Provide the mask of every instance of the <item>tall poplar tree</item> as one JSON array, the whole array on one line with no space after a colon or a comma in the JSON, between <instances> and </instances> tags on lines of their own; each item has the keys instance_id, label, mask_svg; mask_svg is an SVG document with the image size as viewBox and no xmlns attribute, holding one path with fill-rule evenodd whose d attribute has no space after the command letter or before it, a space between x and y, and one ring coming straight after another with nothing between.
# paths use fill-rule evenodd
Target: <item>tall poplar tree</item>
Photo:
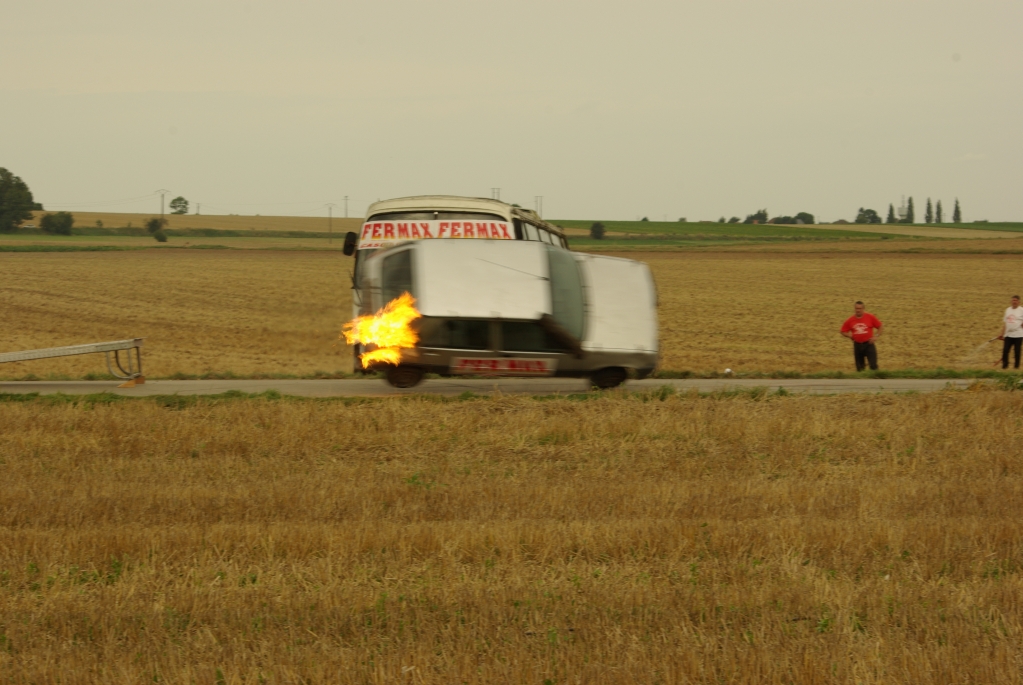
<instances>
[{"instance_id":1,"label":"tall poplar tree","mask_svg":"<svg viewBox=\"0 0 1023 685\"><path fill-rule=\"evenodd\" d=\"M930 198L928 197L925 212L925 223L929 224L933 223L934 219L934 215L932 203Z\"/></svg>"},{"instance_id":2,"label":"tall poplar tree","mask_svg":"<svg viewBox=\"0 0 1023 685\"><path fill-rule=\"evenodd\" d=\"M915 223L915 215L914 202L912 197L909 197L907 205L907 211L905 219L904 218L903 223Z\"/></svg>"},{"instance_id":3,"label":"tall poplar tree","mask_svg":"<svg viewBox=\"0 0 1023 685\"><path fill-rule=\"evenodd\" d=\"M952 218L952 223L962 223L962 218L960 206L958 199L956 197Z\"/></svg>"},{"instance_id":4,"label":"tall poplar tree","mask_svg":"<svg viewBox=\"0 0 1023 685\"><path fill-rule=\"evenodd\" d=\"M940 199L936 203L936 209L935 213L936 223L943 223L943 212L942 205Z\"/></svg>"},{"instance_id":5,"label":"tall poplar tree","mask_svg":"<svg viewBox=\"0 0 1023 685\"><path fill-rule=\"evenodd\" d=\"M891 224L896 223L896 219L893 204L890 203L888 212L886 220L886 223Z\"/></svg>"}]
</instances>

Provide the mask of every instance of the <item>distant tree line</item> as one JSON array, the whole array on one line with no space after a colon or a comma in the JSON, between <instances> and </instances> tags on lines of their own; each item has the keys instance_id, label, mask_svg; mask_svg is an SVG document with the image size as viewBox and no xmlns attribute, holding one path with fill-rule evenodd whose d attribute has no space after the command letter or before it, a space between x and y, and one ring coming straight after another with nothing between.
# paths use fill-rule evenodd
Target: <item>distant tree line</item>
<instances>
[{"instance_id":1,"label":"distant tree line","mask_svg":"<svg viewBox=\"0 0 1023 685\"><path fill-rule=\"evenodd\" d=\"M884 223L891 224L901 223L912 224L916 220L914 199L910 196L905 204L897 212L892 203L889 204L888 212ZM924 216L924 224L945 223L943 206L940 199L933 204L931 198L927 198ZM880 218L874 210L861 208L854 223L881 223ZM959 200L956 198L951 220L952 223L962 223L962 213Z\"/></svg>"},{"instance_id":2,"label":"distant tree line","mask_svg":"<svg viewBox=\"0 0 1023 685\"><path fill-rule=\"evenodd\" d=\"M748 215L741 223L745 224L816 224L814 215L808 212L800 212L794 215L780 215L770 219L767 209L760 209L753 213ZM738 217L733 217L726 222L723 216L718 221L718 223L740 223L740 221Z\"/></svg>"},{"instance_id":3,"label":"distant tree line","mask_svg":"<svg viewBox=\"0 0 1023 685\"><path fill-rule=\"evenodd\" d=\"M35 201L27 185L20 177L16 176L5 168L0 168L0 232L10 232L18 229L23 222L32 219L32 211L41 211L44 207Z\"/></svg>"}]
</instances>

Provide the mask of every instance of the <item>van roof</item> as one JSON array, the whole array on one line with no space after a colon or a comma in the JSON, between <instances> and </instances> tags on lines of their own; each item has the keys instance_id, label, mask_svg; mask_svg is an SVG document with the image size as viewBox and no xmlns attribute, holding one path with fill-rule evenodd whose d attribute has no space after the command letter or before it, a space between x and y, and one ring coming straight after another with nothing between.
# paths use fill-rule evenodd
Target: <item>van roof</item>
<instances>
[{"instance_id":1,"label":"van roof","mask_svg":"<svg viewBox=\"0 0 1023 685\"><path fill-rule=\"evenodd\" d=\"M445 195L425 195L391 199L375 202L367 208L367 220L380 213L407 211L473 211L493 213L501 216L508 220L515 218L523 219L531 223L542 226L556 235L564 237L564 233L561 228L540 218L535 211L514 206L496 199Z\"/></svg>"}]
</instances>

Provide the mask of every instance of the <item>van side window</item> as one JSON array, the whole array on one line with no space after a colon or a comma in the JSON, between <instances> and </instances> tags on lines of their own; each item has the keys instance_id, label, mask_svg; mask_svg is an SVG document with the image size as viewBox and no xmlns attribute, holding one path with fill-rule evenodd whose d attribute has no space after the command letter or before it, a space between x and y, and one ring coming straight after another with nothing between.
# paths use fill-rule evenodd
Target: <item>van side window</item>
<instances>
[{"instance_id":1,"label":"van side window","mask_svg":"<svg viewBox=\"0 0 1023 685\"><path fill-rule=\"evenodd\" d=\"M414 295L411 260L411 250L406 249L384 258L381 269L382 275L382 292L383 302L386 303L400 296L403 292L408 292Z\"/></svg>"},{"instance_id":2,"label":"van side window","mask_svg":"<svg viewBox=\"0 0 1023 685\"><path fill-rule=\"evenodd\" d=\"M524 234L523 227L523 222L518 219L514 219L514 231L516 240L525 240L526 238Z\"/></svg>"},{"instance_id":3,"label":"van side window","mask_svg":"<svg viewBox=\"0 0 1023 685\"><path fill-rule=\"evenodd\" d=\"M552 235L547 231L542 229L540 231L541 239L544 243L553 244Z\"/></svg>"},{"instance_id":4,"label":"van side window","mask_svg":"<svg viewBox=\"0 0 1023 685\"><path fill-rule=\"evenodd\" d=\"M527 240L536 241L540 240L537 228L531 224L526 223L525 225Z\"/></svg>"},{"instance_id":5,"label":"van side window","mask_svg":"<svg viewBox=\"0 0 1023 685\"><path fill-rule=\"evenodd\" d=\"M501 350L519 352L565 352L566 348L545 330L536 321L501 321Z\"/></svg>"},{"instance_id":6,"label":"van side window","mask_svg":"<svg viewBox=\"0 0 1023 685\"><path fill-rule=\"evenodd\" d=\"M490 325L488 320L474 319L449 319L434 317L423 317L417 321L419 337L419 346L429 348L445 348L479 350L489 349L489 333Z\"/></svg>"}]
</instances>

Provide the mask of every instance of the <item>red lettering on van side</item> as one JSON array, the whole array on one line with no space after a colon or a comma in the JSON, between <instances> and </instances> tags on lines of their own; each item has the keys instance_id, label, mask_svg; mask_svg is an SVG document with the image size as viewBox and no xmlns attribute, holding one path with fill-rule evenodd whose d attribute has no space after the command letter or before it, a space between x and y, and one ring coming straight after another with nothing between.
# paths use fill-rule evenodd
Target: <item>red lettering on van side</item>
<instances>
[{"instance_id":1,"label":"red lettering on van side","mask_svg":"<svg viewBox=\"0 0 1023 685\"><path fill-rule=\"evenodd\" d=\"M508 232L508 225L504 223L503 222L500 226L503 236L506 239L511 239L511 237Z\"/></svg>"},{"instance_id":2,"label":"red lettering on van side","mask_svg":"<svg viewBox=\"0 0 1023 685\"><path fill-rule=\"evenodd\" d=\"M382 237L380 232L381 224L379 223L374 223L373 225L372 236L374 239L378 239Z\"/></svg>"},{"instance_id":3,"label":"red lettering on van side","mask_svg":"<svg viewBox=\"0 0 1023 685\"><path fill-rule=\"evenodd\" d=\"M464 222L463 227L463 237L468 238L474 238L475 236L472 222Z\"/></svg>"},{"instance_id":4,"label":"red lettering on van side","mask_svg":"<svg viewBox=\"0 0 1023 685\"><path fill-rule=\"evenodd\" d=\"M397 228L398 238L409 238L409 228L407 223L398 223Z\"/></svg>"},{"instance_id":5,"label":"red lettering on van side","mask_svg":"<svg viewBox=\"0 0 1023 685\"><path fill-rule=\"evenodd\" d=\"M368 233L371 231L372 225L373 224L368 224L364 224L362 232L360 238L364 239L365 238L366 238Z\"/></svg>"},{"instance_id":6,"label":"red lettering on van side","mask_svg":"<svg viewBox=\"0 0 1023 685\"><path fill-rule=\"evenodd\" d=\"M419 231L417 224L413 223L411 225L411 238L420 238L422 237Z\"/></svg>"},{"instance_id":7,"label":"red lettering on van side","mask_svg":"<svg viewBox=\"0 0 1023 685\"><path fill-rule=\"evenodd\" d=\"M393 239L395 236L395 229L394 224L390 223L384 223L384 237L386 238Z\"/></svg>"},{"instance_id":8,"label":"red lettering on van side","mask_svg":"<svg viewBox=\"0 0 1023 685\"><path fill-rule=\"evenodd\" d=\"M460 230L462 225L461 222L451 222L451 238L458 238L462 237Z\"/></svg>"},{"instance_id":9,"label":"red lettering on van side","mask_svg":"<svg viewBox=\"0 0 1023 685\"><path fill-rule=\"evenodd\" d=\"M450 226L450 222L440 222L438 232L438 238L443 238L445 231L449 230Z\"/></svg>"},{"instance_id":10,"label":"red lettering on van side","mask_svg":"<svg viewBox=\"0 0 1023 685\"><path fill-rule=\"evenodd\" d=\"M476 223L475 228L476 238L488 238L488 232L486 223Z\"/></svg>"},{"instance_id":11,"label":"red lettering on van side","mask_svg":"<svg viewBox=\"0 0 1023 685\"><path fill-rule=\"evenodd\" d=\"M428 223L420 223L420 226L423 232L423 238L431 238L435 237L432 234Z\"/></svg>"}]
</instances>

